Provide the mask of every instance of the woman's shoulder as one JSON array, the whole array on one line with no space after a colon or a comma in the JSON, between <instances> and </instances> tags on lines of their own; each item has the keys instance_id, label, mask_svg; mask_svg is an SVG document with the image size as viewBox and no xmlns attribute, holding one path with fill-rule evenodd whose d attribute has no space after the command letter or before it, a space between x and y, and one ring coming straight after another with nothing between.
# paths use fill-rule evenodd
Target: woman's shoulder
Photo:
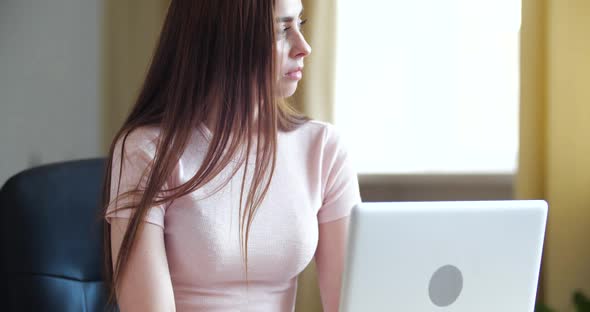
<instances>
[{"instance_id":1,"label":"woman's shoulder","mask_svg":"<svg viewBox=\"0 0 590 312\"><path fill-rule=\"evenodd\" d=\"M336 127L331 123L324 121L317 120L313 119L311 119L307 121L298 129L303 132L312 133L321 135L325 135L336 131Z\"/></svg>"},{"instance_id":2,"label":"woman's shoulder","mask_svg":"<svg viewBox=\"0 0 590 312\"><path fill-rule=\"evenodd\" d=\"M337 127L331 123L323 121L311 119L301 126L299 130L307 134L306 136L312 138L321 140L325 143L332 142L334 143L340 140L340 135L339 131Z\"/></svg>"},{"instance_id":3,"label":"woman's shoulder","mask_svg":"<svg viewBox=\"0 0 590 312\"><path fill-rule=\"evenodd\" d=\"M131 130L123 132L116 140L115 151L120 151L122 147L124 141L124 149L126 154L140 151L149 153L150 154L154 152L161 132L160 128L156 126L142 126Z\"/></svg>"}]
</instances>

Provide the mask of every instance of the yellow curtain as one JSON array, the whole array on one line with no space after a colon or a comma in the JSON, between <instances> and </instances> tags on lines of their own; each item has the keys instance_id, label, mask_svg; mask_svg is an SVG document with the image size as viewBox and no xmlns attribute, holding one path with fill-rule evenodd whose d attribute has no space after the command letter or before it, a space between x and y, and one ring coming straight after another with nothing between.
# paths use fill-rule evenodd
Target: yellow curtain
<instances>
[{"instance_id":1,"label":"yellow curtain","mask_svg":"<svg viewBox=\"0 0 590 312\"><path fill-rule=\"evenodd\" d=\"M571 296L574 290L581 289L590 296L590 181L590 2L586 0L523 0L523 22L521 36L521 122L519 166L516 187L516 197L523 199L539 198L548 200L550 208L543 263L541 287L543 301L558 311L571 311Z\"/></svg>"},{"instance_id":2,"label":"yellow curtain","mask_svg":"<svg viewBox=\"0 0 590 312\"><path fill-rule=\"evenodd\" d=\"M102 90L103 114L103 151L106 151L116 131L122 124L127 114L135 100L147 71L162 24L167 5L170 1L164 0L105 0L103 4L103 34L102 38L103 54Z\"/></svg>"},{"instance_id":3,"label":"yellow curtain","mask_svg":"<svg viewBox=\"0 0 590 312\"><path fill-rule=\"evenodd\" d=\"M318 120L329 121L333 121L333 115L335 59L336 31L336 0L303 0L304 12L304 17L309 20L305 27L304 34L312 48L312 53L305 61L304 77L299 86L294 98L295 107L309 116Z\"/></svg>"}]
</instances>

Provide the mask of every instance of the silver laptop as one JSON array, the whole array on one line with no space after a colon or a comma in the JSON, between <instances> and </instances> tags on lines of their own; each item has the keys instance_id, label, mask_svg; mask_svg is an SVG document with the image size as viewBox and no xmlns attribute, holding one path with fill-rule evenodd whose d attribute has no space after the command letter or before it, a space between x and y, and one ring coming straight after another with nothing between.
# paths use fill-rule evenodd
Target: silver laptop
<instances>
[{"instance_id":1,"label":"silver laptop","mask_svg":"<svg viewBox=\"0 0 590 312\"><path fill-rule=\"evenodd\" d=\"M354 208L351 216L346 265L341 296L340 311L348 312L367 311L397 311L510 312L532 312L534 308L548 208L546 201L466 201L462 202L401 202L363 203Z\"/></svg>"}]
</instances>

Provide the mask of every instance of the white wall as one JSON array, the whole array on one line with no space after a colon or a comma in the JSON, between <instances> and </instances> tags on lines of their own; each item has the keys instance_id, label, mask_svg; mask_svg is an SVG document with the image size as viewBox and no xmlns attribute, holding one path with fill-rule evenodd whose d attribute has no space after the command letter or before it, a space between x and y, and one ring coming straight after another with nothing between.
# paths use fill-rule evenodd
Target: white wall
<instances>
[{"instance_id":1,"label":"white wall","mask_svg":"<svg viewBox=\"0 0 590 312\"><path fill-rule=\"evenodd\" d=\"M102 111L100 107L100 19L102 10L100 0L1 0L0 5L0 185L13 174L31 166L64 160L100 156L100 128Z\"/></svg>"}]
</instances>

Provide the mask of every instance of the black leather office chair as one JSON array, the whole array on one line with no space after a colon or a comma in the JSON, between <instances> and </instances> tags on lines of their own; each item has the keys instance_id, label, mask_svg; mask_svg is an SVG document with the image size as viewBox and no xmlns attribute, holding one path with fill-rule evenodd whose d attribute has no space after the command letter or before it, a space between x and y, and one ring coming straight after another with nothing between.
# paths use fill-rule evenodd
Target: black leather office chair
<instances>
[{"instance_id":1,"label":"black leather office chair","mask_svg":"<svg viewBox=\"0 0 590 312\"><path fill-rule=\"evenodd\" d=\"M0 311L17 311L84 312L105 311L106 293L102 279L103 246L102 241L103 229L99 214L99 204L104 163L104 159L90 159L52 164L29 169L18 174L9 179L0 190L0 275Z\"/></svg>"}]
</instances>

